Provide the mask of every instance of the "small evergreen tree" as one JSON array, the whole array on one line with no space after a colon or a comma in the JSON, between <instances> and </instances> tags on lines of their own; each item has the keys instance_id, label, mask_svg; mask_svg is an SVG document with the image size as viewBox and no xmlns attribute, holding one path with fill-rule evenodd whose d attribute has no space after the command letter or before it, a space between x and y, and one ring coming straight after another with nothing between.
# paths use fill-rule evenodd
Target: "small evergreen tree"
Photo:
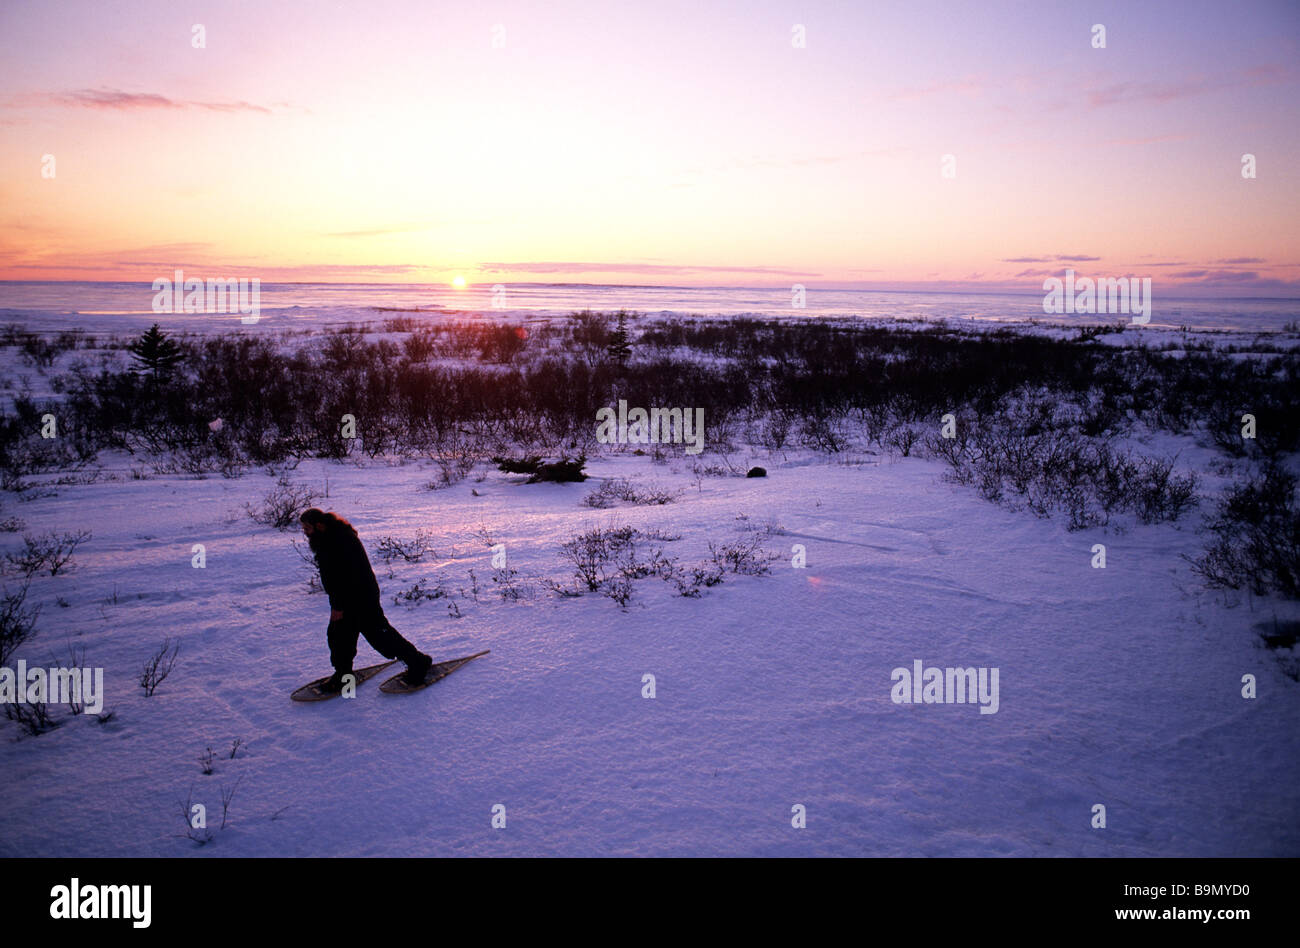
<instances>
[{"instance_id":1,"label":"small evergreen tree","mask_svg":"<svg viewBox=\"0 0 1300 948\"><path fill-rule=\"evenodd\" d=\"M610 340L606 348L609 354L618 364L620 368L624 366L631 353L631 348L626 323L626 313L620 309L617 315L617 324L610 336Z\"/></svg>"},{"instance_id":2,"label":"small evergreen tree","mask_svg":"<svg viewBox=\"0 0 1300 948\"><path fill-rule=\"evenodd\" d=\"M129 350L141 368L148 370L155 381L165 378L171 370L183 357L178 345L160 330L160 325L156 323L131 345Z\"/></svg>"}]
</instances>

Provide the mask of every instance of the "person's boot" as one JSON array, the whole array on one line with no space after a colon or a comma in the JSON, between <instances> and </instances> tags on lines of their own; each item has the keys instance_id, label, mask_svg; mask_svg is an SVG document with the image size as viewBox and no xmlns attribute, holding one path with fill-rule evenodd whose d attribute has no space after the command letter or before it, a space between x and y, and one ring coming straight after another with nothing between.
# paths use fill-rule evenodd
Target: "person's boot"
<instances>
[{"instance_id":1,"label":"person's boot","mask_svg":"<svg viewBox=\"0 0 1300 948\"><path fill-rule=\"evenodd\" d=\"M418 653L407 663L408 667L403 676L404 683L412 688L422 685L428 672L434 663L430 655Z\"/></svg>"},{"instance_id":2,"label":"person's boot","mask_svg":"<svg viewBox=\"0 0 1300 948\"><path fill-rule=\"evenodd\" d=\"M337 693L341 692L344 686L344 676L354 674L350 669L346 671L337 671L328 679L319 686L319 690L325 693Z\"/></svg>"}]
</instances>

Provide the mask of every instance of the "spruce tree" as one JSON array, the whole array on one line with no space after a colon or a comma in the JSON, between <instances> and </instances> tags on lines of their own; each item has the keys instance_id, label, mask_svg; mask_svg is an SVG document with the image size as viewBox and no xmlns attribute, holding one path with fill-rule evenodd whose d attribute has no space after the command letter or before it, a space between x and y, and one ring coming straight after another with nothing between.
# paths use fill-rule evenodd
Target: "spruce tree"
<instances>
[{"instance_id":1,"label":"spruce tree","mask_svg":"<svg viewBox=\"0 0 1300 948\"><path fill-rule=\"evenodd\" d=\"M148 370L156 382L168 376L171 370L183 357L178 345L160 330L160 325L156 323L131 345L129 350L141 368Z\"/></svg>"},{"instance_id":2,"label":"spruce tree","mask_svg":"<svg viewBox=\"0 0 1300 948\"><path fill-rule=\"evenodd\" d=\"M624 366L631 353L631 348L626 323L626 313L620 309L616 327L611 333L609 342L606 348L610 356L617 361L620 368Z\"/></svg>"}]
</instances>

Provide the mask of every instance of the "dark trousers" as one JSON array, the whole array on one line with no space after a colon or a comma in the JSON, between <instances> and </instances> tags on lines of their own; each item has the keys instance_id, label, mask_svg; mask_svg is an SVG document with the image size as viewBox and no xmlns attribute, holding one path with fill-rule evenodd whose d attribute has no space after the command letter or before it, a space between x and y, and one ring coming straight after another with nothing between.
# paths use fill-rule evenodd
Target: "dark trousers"
<instances>
[{"instance_id":1,"label":"dark trousers","mask_svg":"<svg viewBox=\"0 0 1300 948\"><path fill-rule=\"evenodd\" d=\"M417 648L393 628L380 607L372 611L345 611L343 619L330 621L327 632L331 663L337 673L345 673L352 670L352 663L357 651L358 635L364 635L367 641L375 650L388 659L397 658L408 664L420 654Z\"/></svg>"}]
</instances>

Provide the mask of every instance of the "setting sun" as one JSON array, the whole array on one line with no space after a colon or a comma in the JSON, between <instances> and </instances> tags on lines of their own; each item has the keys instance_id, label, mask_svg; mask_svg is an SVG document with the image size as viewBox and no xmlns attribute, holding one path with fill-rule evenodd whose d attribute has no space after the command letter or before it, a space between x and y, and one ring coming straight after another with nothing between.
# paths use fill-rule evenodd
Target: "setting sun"
<instances>
[{"instance_id":1,"label":"setting sun","mask_svg":"<svg viewBox=\"0 0 1300 948\"><path fill-rule=\"evenodd\" d=\"M452 279L452 286L458 289L465 288L466 284L465 277L458 275Z\"/></svg>"}]
</instances>

